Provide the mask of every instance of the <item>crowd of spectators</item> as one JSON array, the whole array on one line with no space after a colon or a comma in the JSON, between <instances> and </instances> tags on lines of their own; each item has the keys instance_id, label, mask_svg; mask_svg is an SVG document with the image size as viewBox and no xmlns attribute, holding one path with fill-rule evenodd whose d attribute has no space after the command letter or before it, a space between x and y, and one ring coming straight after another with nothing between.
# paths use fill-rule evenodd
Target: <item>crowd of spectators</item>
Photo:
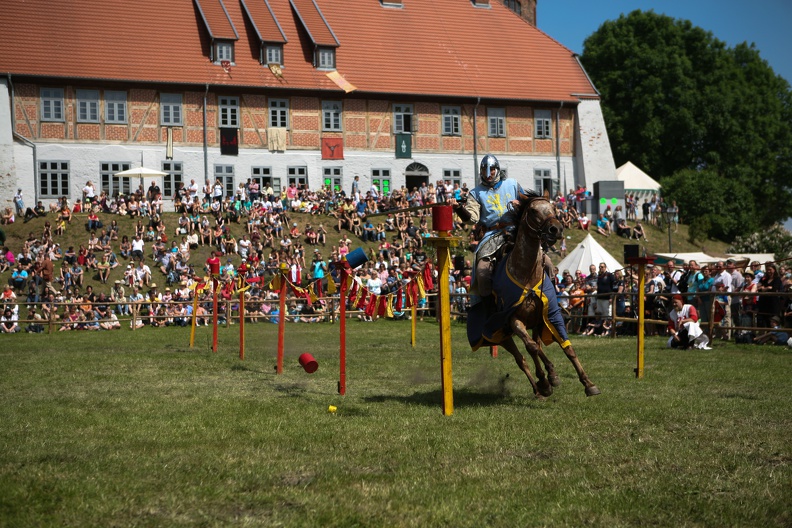
<instances>
[{"instance_id":1,"label":"crowd of spectators","mask_svg":"<svg viewBox=\"0 0 792 528\"><path fill-rule=\"evenodd\" d=\"M65 196L46 209L40 202L32 209L26 208L20 190L15 197L11 215L29 220L46 217L40 233L30 233L17 253L4 246L0 259L0 272L11 271L3 296L2 332L20 330L10 322L22 319L36 321L24 328L31 332L43 331L43 323L55 319L60 330L120 328L118 317L128 317L136 307L136 325L186 325L192 317L194 289L210 272L209 265L194 258L198 249L211 250L220 261L218 275L221 285L220 321L235 309L239 278L254 279L246 293L246 314L253 320L278 321L276 294L265 287L284 265L291 282L302 286L314 281L319 292L326 292L327 280L339 281L335 264L362 242L367 246L370 260L353 273L370 292L381 295L397 291L428 263L426 238L434 235L429 226L429 210L402 211L408 208L453 200L465 201L468 187L444 181L383 192L373 184L368 190L360 189L357 177L349 193L324 186L315 191L292 183L280 192L249 179L228 196L222 181L179 184L171 202L177 214L167 227L162 213L163 195L156 182L127 196L96 191L91 181L83 189L83 199L72 205ZM721 326L728 326L730 321L770 327L776 315L785 326L792 327L792 304L788 297L738 297L730 292L785 291L792 289L792 270L770 264L763 268L755 262L743 275L729 262L700 268L694 261L677 270L671 263L664 269L652 268L645 293L659 295L649 308L657 318L675 293L712 292L712 295L689 296L688 301L696 304L704 322L715 306ZM564 270L555 277L561 307L572 316L570 330L600 336L612 331L631 332L631 324L610 328L610 297L615 296L616 315L633 318L638 285L635 274L592 267L587 275L581 270ZM625 212L620 206L596 220L599 235L647 238L637 215L638 201L628 194ZM458 258L448 284L456 313L466 312L471 270L470 259ZM588 228L579 212L580 189L556 198L559 218L566 227ZM326 317L327 304L299 299L289 310L293 320L309 322ZM659 211L669 207L658 196L642 206L644 223L659 223ZM210 291L198 292L197 316L199 324L206 324L212 308ZM85 243L63 249L59 243L66 230L86 228ZM476 245L475 232L455 223L455 234L468 236L471 250ZM122 233L115 215L133 217L133 229ZM293 220L294 212L310 215L302 226ZM338 244L327 244L331 229ZM724 272L733 277L727 287ZM94 288L110 290L94 293Z\"/></svg>"}]
</instances>

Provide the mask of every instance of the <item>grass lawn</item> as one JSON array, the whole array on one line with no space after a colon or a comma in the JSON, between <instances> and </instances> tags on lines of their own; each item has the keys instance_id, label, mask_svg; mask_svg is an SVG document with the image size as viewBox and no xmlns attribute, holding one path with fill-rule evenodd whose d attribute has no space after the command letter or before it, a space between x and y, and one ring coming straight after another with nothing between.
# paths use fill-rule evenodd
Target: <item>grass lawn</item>
<instances>
[{"instance_id":1,"label":"grass lawn","mask_svg":"<svg viewBox=\"0 0 792 528\"><path fill-rule=\"evenodd\" d=\"M635 340L582 338L574 340L585 369L604 394L589 399L557 345L549 349L563 383L544 403L533 399L528 383L507 353L495 359L466 347L463 325L453 324L455 412L442 417L438 328L434 322L419 323L417 348L409 347L409 322L381 321L349 324L346 396L338 396L338 325L288 325L284 374L275 376L277 325L247 325L247 360L238 360L238 326L220 329L219 353L210 352L211 329L199 328L195 349L188 348L189 329L174 328L2 336L0 369L0 526L472 526L792 526L792 396L787 348L720 345L711 351L671 351L657 338L647 339L646 378L635 380ZM319 360L319 370L310 376L298 366L297 356L308 350Z\"/></svg>"}]
</instances>

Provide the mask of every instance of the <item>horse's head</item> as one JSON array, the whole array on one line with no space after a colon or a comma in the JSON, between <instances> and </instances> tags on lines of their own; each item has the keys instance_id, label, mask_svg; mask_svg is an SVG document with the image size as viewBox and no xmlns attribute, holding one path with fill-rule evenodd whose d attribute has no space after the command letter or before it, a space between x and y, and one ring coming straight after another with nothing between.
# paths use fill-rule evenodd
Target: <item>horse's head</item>
<instances>
[{"instance_id":1,"label":"horse's head","mask_svg":"<svg viewBox=\"0 0 792 528\"><path fill-rule=\"evenodd\" d=\"M520 205L518 213L519 221L518 228L527 228L531 234L540 239L544 244L553 245L563 235L563 226L558 219L555 204L549 199L531 192L519 196Z\"/></svg>"}]
</instances>

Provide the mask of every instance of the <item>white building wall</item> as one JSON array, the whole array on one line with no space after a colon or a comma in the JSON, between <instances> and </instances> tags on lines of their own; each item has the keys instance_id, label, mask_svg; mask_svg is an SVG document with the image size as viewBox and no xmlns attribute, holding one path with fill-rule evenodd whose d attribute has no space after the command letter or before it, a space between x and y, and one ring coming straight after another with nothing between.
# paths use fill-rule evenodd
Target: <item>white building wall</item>
<instances>
[{"instance_id":1,"label":"white building wall","mask_svg":"<svg viewBox=\"0 0 792 528\"><path fill-rule=\"evenodd\" d=\"M393 152L380 152L345 150L345 160L322 160L320 150L296 150L272 153L264 149L239 149L239 156L221 156L218 148L208 148L208 177L214 182L214 168L216 164L233 165L235 184L244 183L250 178L252 167L270 167L273 178L280 178L282 187L287 187L289 167L302 166L307 168L309 187L318 189L323 183L323 167L342 167L342 189L349 193L354 176L359 176L361 189L366 190L371 186L371 169L390 169L392 188L398 188L405 184L405 169L411 164L416 162L428 167L430 184L442 178L444 169L460 169L462 182L473 188L477 183L473 154L414 154L412 159L395 159ZM99 188L99 167L102 162L129 162L132 168L143 166L161 171L165 155L165 147L97 144L37 143L37 161L68 161L70 165L70 199L81 197L81 190L89 179ZM557 166L555 157L541 156L520 156L498 155L501 166L526 189L534 189L534 169L548 169L556 178ZM201 185L204 179L204 153L202 147L174 147L173 161L183 163L183 181L188 182L193 178ZM574 181L575 159L571 157L561 157L561 174L570 182ZM31 149L19 145L18 150L30 159L23 167L17 166L17 174L33 174ZM147 188L150 181L141 182ZM42 199L46 203L55 199ZM479 152L479 159L485 154Z\"/></svg>"},{"instance_id":2,"label":"white building wall","mask_svg":"<svg viewBox=\"0 0 792 528\"><path fill-rule=\"evenodd\" d=\"M576 135L577 153L576 174L574 185L581 185L592 191L594 182L605 180L616 180L615 164L599 100L582 100L578 106L578 115L579 125Z\"/></svg>"},{"instance_id":3,"label":"white building wall","mask_svg":"<svg viewBox=\"0 0 792 528\"><path fill-rule=\"evenodd\" d=\"M4 208L12 205L12 200L17 188L17 172L15 166L14 150L9 87L6 79L0 79L0 207Z\"/></svg>"}]
</instances>

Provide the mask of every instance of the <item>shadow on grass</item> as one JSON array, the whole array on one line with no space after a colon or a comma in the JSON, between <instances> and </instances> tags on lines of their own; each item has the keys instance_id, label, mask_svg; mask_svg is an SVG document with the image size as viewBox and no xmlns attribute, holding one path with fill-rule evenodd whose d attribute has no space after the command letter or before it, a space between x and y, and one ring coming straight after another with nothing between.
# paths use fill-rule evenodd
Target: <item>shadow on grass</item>
<instances>
[{"instance_id":1,"label":"shadow on grass","mask_svg":"<svg viewBox=\"0 0 792 528\"><path fill-rule=\"evenodd\" d=\"M507 390L501 393L487 392L483 392L466 388L454 389L453 402L455 407L475 407L501 405L514 401ZM435 407L442 404L442 390L432 390L430 391L416 392L410 395L383 395L369 396L362 399L365 401L371 403L396 402L408 405L419 405Z\"/></svg>"}]
</instances>

